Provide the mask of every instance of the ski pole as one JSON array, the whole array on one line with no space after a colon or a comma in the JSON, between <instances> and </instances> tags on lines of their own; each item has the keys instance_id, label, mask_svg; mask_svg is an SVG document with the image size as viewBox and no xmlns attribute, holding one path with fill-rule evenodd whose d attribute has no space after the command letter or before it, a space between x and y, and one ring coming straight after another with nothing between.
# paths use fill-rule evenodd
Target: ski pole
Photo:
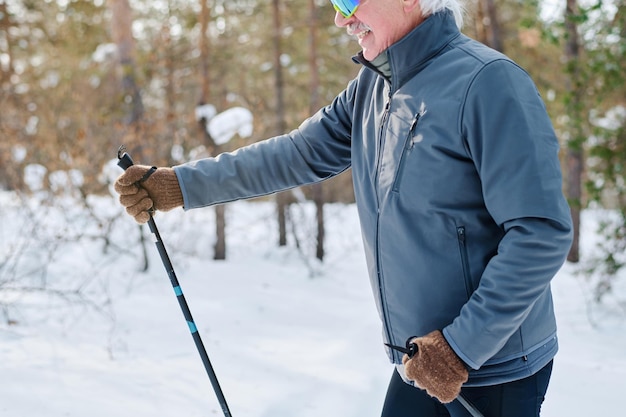
<instances>
[{"instance_id":1,"label":"ski pole","mask_svg":"<svg viewBox=\"0 0 626 417\"><path fill-rule=\"evenodd\" d=\"M218 381L199 333L194 321L170 260L163 242L152 215L151 214L148 223L150 230L154 236L157 248L174 290L179 304L191 333L197 349L201 357L204 366L225 417L232 417L225 398ZM134 164L133 160L127 152L123 144L118 150L118 166L125 170Z\"/></svg>"},{"instance_id":2,"label":"ski pole","mask_svg":"<svg viewBox=\"0 0 626 417\"><path fill-rule=\"evenodd\" d=\"M392 349L399 351L406 354L411 358L418 352L418 348L417 344L409 342L415 337L413 336L408 338L406 342L406 347L392 345L392 344L385 343L385 345ZM467 411L472 417L484 417L482 413L468 400L465 397L461 392L456 399Z\"/></svg>"},{"instance_id":3,"label":"ski pole","mask_svg":"<svg viewBox=\"0 0 626 417\"><path fill-rule=\"evenodd\" d=\"M482 413L470 402L466 399L464 395L461 393L457 398L458 401L462 404L472 417L484 417Z\"/></svg>"}]
</instances>

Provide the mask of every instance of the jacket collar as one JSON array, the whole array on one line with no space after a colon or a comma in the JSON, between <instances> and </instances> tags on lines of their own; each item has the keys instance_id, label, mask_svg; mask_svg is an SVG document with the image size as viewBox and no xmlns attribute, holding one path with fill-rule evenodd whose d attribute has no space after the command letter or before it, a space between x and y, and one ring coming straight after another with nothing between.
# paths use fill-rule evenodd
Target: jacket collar
<instances>
[{"instance_id":1,"label":"jacket collar","mask_svg":"<svg viewBox=\"0 0 626 417\"><path fill-rule=\"evenodd\" d=\"M460 35L460 31L457 26L452 13L447 11L433 14L410 32L403 38L389 47L386 52L390 63L392 90L397 89L417 73L435 56L456 37ZM376 68L362 56L362 51L352 59L377 72Z\"/></svg>"}]
</instances>

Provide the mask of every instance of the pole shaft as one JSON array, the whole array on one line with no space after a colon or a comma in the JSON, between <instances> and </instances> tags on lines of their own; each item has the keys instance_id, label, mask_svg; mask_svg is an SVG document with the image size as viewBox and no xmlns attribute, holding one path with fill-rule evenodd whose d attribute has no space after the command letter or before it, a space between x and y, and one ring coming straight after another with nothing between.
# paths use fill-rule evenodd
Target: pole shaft
<instances>
[{"instance_id":1,"label":"pole shaft","mask_svg":"<svg viewBox=\"0 0 626 417\"><path fill-rule=\"evenodd\" d=\"M458 401L462 404L472 417L484 417L482 413L472 404L462 395L464 394L460 394L457 398Z\"/></svg>"},{"instance_id":2,"label":"pole shaft","mask_svg":"<svg viewBox=\"0 0 626 417\"><path fill-rule=\"evenodd\" d=\"M151 216L148 222L149 227L155 238L155 243L177 298L180 307L186 320L197 349L201 357L203 364L216 395L225 417L232 417L224 395L221 388L199 333L196 326L182 290L179 283L164 244L154 220Z\"/></svg>"}]
</instances>

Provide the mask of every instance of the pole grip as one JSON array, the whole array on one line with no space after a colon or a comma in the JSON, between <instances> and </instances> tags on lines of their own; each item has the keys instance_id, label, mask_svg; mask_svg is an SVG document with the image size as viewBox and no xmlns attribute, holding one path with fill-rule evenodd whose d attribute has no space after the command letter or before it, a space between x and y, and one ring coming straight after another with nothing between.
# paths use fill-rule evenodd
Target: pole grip
<instances>
[{"instance_id":1,"label":"pole grip","mask_svg":"<svg viewBox=\"0 0 626 417\"><path fill-rule=\"evenodd\" d=\"M126 151L126 147L122 144L118 149L117 155L118 157L118 161L117 165L123 169L123 170L127 170L130 166L134 165L134 163L131 157Z\"/></svg>"}]
</instances>

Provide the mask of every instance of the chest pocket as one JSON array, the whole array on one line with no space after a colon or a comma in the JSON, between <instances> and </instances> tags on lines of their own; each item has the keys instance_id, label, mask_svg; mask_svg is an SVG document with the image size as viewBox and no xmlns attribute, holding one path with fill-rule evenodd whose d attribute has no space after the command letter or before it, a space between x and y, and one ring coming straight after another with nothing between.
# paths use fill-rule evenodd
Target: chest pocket
<instances>
[{"instance_id":1,"label":"chest pocket","mask_svg":"<svg viewBox=\"0 0 626 417\"><path fill-rule=\"evenodd\" d=\"M415 147L415 145L423 140L423 136L416 131L421 118L426 113L426 109L421 109L414 117L407 134L397 168L395 177L392 188L392 192L399 192L405 169L408 160Z\"/></svg>"}]
</instances>

